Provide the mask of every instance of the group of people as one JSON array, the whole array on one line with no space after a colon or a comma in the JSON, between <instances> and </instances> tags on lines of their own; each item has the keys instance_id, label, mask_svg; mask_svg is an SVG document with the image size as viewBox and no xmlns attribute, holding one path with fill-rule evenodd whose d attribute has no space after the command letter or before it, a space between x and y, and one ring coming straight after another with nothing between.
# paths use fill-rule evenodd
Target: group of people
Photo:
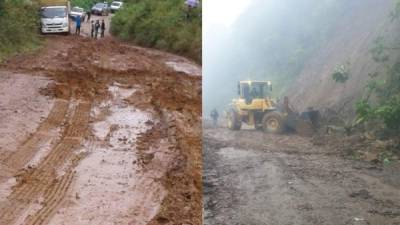
<instances>
[{"instance_id":1,"label":"group of people","mask_svg":"<svg viewBox=\"0 0 400 225\"><path fill-rule=\"evenodd\" d=\"M91 38L97 39L99 32L100 29L100 37L103 38L105 33L105 29L106 29L104 20L102 20L100 24L99 20L95 20L97 21L95 23L92 19L91 24Z\"/></svg>"},{"instance_id":2,"label":"group of people","mask_svg":"<svg viewBox=\"0 0 400 225\"><path fill-rule=\"evenodd\" d=\"M91 15L89 12L87 15L87 22L91 21L91 38L97 39L100 32L100 36L102 39L105 35L106 26L105 25L105 21L103 20L102 19L100 24L100 20L95 20L97 21L91 20L90 19ZM82 21L80 16L75 17L76 29L75 33L76 35L80 35L81 23Z\"/></svg>"}]
</instances>

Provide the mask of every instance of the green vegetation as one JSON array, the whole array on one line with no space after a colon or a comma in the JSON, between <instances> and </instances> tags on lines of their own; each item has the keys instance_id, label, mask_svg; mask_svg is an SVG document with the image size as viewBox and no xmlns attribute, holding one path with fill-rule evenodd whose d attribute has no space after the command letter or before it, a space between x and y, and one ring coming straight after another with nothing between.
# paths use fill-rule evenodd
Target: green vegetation
<instances>
[{"instance_id":1,"label":"green vegetation","mask_svg":"<svg viewBox=\"0 0 400 225\"><path fill-rule=\"evenodd\" d=\"M397 133L400 131L400 58L390 59L388 55L394 55L389 51L398 51L400 48L396 45L385 43L384 38L380 37L374 42L373 48L371 50L372 58L378 63L385 65L386 69L383 75L384 80L378 78L378 73L370 74L371 78L366 87L367 92L366 96L357 103L356 106L357 117L359 122L370 121L375 120L383 122L388 130ZM393 12L391 13L391 17L394 18L394 21L398 19L400 14L400 1L398 1ZM377 100L373 101L369 100L371 96L376 96ZM396 40L397 43L400 40Z\"/></svg>"},{"instance_id":2,"label":"green vegetation","mask_svg":"<svg viewBox=\"0 0 400 225\"><path fill-rule=\"evenodd\" d=\"M113 1L111 0L106 0L102 1L98 0L71 0L71 5L74 6L78 6L84 8L85 10L89 10L98 2L106 2L110 3Z\"/></svg>"},{"instance_id":3,"label":"green vegetation","mask_svg":"<svg viewBox=\"0 0 400 225\"><path fill-rule=\"evenodd\" d=\"M4 57L20 52L28 51L37 48L40 44L40 40L38 36L39 25L38 22L38 5L34 2L30 2L23 0L0 0L0 27L1 25L0 34L0 60L4 59Z\"/></svg>"},{"instance_id":4,"label":"green vegetation","mask_svg":"<svg viewBox=\"0 0 400 225\"><path fill-rule=\"evenodd\" d=\"M368 93L365 98L360 100L356 105L356 110L359 123L360 122L375 120L378 120L383 122L389 130L400 131L400 61L399 61L392 65L388 68L387 77L387 81L378 80L377 78L373 77L366 87ZM371 95L377 95L378 101L374 104L371 103L370 98Z\"/></svg>"},{"instance_id":5,"label":"green vegetation","mask_svg":"<svg viewBox=\"0 0 400 225\"><path fill-rule=\"evenodd\" d=\"M164 50L187 56L199 62L201 61L201 18L201 8L190 10L189 17L187 17L184 5L182 0L170 0L166 1L152 0L133 0L125 2L124 8L113 17L111 28L111 32L124 40L131 41L139 45L147 47L153 47Z\"/></svg>"},{"instance_id":6,"label":"green vegetation","mask_svg":"<svg viewBox=\"0 0 400 225\"><path fill-rule=\"evenodd\" d=\"M350 75L348 70L349 66L347 63L347 65L341 64L336 66L334 71L332 75L332 78L335 82L340 83L344 83L349 79Z\"/></svg>"},{"instance_id":7,"label":"green vegetation","mask_svg":"<svg viewBox=\"0 0 400 225\"><path fill-rule=\"evenodd\" d=\"M94 0L71 0L71 5L74 6L78 6L84 8L86 10L88 10L93 6L96 1Z\"/></svg>"},{"instance_id":8,"label":"green vegetation","mask_svg":"<svg viewBox=\"0 0 400 225\"><path fill-rule=\"evenodd\" d=\"M392 20L392 21L398 19L400 16L400 0L397 0L394 10L392 11L390 15Z\"/></svg>"}]
</instances>

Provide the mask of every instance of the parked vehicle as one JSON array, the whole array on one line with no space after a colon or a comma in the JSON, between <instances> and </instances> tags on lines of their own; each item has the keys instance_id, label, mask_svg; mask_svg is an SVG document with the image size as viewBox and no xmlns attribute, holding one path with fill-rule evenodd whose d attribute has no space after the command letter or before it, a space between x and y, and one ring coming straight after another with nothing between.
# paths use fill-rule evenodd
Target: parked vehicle
<instances>
[{"instance_id":1,"label":"parked vehicle","mask_svg":"<svg viewBox=\"0 0 400 225\"><path fill-rule=\"evenodd\" d=\"M70 8L70 2L67 0L40 0L40 4L41 8L40 10L41 20L40 18L41 26L41 33L63 33L68 34L70 30L69 25L68 13Z\"/></svg>"},{"instance_id":2,"label":"parked vehicle","mask_svg":"<svg viewBox=\"0 0 400 225\"><path fill-rule=\"evenodd\" d=\"M116 12L116 11L120 10L123 5L123 2L119 1L113 1L111 4L110 9L112 13Z\"/></svg>"},{"instance_id":3,"label":"parked vehicle","mask_svg":"<svg viewBox=\"0 0 400 225\"><path fill-rule=\"evenodd\" d=\"M75 20L76 17L79 16L80 16L81 21L85 21L86 15L86 13L84 9L80 7L73 7L70 12L69 15L69 17Z\"/></svg>"},{"instance_id":4,"label":"parked vehicle","mask_svg":"<svg viewBox=\"0 0 400 225\"><path fill-rule=\"evenodd\" d=\"M107 3L98 3L96 4L92 7L91 12L92 14L97 15L107 16L109 14L110 10L110 8Z\"/></svg>"}]
</instances>

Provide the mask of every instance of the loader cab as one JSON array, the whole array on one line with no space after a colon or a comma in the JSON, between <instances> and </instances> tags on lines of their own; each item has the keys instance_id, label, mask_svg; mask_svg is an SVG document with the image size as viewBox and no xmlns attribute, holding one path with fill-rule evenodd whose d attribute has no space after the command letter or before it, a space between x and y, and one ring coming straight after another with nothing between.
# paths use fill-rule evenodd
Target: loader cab
<instances>
[{"instance_id":1,"label":"loader cab","mask_svg":"<svg viewBox=\"0 0 400 225\"><path fill-rule=\"evenodd\" d=\"M238 93L240 97L240 98L245 99L246 103L249 104L251 103L253 99L266 99L270 97L271 97L272 87L272 85L270 81L240 81L238 85Z\"/></svg>"}]
</instances>

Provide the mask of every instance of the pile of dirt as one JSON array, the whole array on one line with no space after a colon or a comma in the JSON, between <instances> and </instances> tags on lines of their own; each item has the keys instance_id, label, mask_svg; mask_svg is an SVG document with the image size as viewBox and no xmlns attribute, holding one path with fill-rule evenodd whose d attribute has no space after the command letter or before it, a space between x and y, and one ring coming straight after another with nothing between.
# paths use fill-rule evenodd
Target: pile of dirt
<instances>
[{"instance_id":1,"label":"pile of dirt","mask_svg":"<svg viewBox=\"0 0 400 225\"><path fill-rule=\"evenodd\" d=\"M345 134L344 130L340 133L319 133L312 137L312 143L316 146L322 146L325 148L330 149L331 152L340 154L346 158L371 162L377 164L383 164L391 162L397 162L400 158L400 141L395 138L388 138L381 140L371 136L369 132L363 133L358 132L350 135Z\"/></svg>"},{"instance_id":2,"label":"pile of dirt","mask_svg":"<svg viewBox=\"0 0 400 225\"><path fill-rule=\"evenodd\" d=\"M370 50L373 46L373 41L377 38L381 36L385 37L388 41L392 40L400 35L397 23L391 22L389 15L394 6L395 1L391 0L379 2L374 0L366 0L364 1L356 1L352 4L350 9L346 9L337 24L334 32L329 39L310 59L296 80L288 90L288 95L295 108L299 111L303 111L308 107L312 106L317 109L321 110L326 109L333 109L337 110L346 105L343 113L346 115L354 114L353 104L363 95L365 86L370 74L379 71L384 71L384 68L379 64L373 61ZM331 78L336 66L349 64L349 71L350 77L345 84L337 83ZM398 54L395 50L393 53Z\"/></svg>"},{"instance_id":3,"label":"pile of dirt","mask_svg":"<svg viewBox=\"0 0 400 225\"><path fill-rule=\"evenodd\" d=\"M135 171L118 170L124 180L113 178L107 181L121 182L122 188L132 175L139 183L131 187L137 196L133 201L133 208L128 209L131 213L118 219L133 224L201 224L202 196L201 122L201 72L198 66L186 59L157 51L128 46L110 38L106 38L98 41L77 37L48 37L45 48L39 52L28 55L21 55L10 59L0 66L0 70L24 73L34 77L43 76L53 81L41 88L39 93L55 100L55 105L46 120L46 125L42 124L26 143L30 144L16 152L15 158L22 155L24 159L17 165L23 165L39 152L37 145L45 140L49 142L43 157L34 168L23 170L6 203L0 203L0 222L10 223L18 218L34 224L56 224L64 218L73 218L86 210L78 210L89 195L85 190L81 192L78 187L82 187L101 184L101 177L84 180L87 175L99 176L95 169L90 173L84 172L94 164L129 168L126 163L134 164ZM102 155L119 155L130 154L125 158L133 162L115 162L111 159L97 162ZM151 115L151 119L146 119L130 124L128 116L142 112ZM81 222L87 224L96 223L96 210L86 217ZM149 128L137 134L132 130L136 126L144 126ZM100 199L105 197L100 192L107 189L100 189L98 193L89 196ZM49 136L47 131L56 129L57 135ZM28 195L25 191L32 187L36 187ZM15 170L23 169L16 166ZM173 67L170 62L175 62Z\"/></svg>"}]
</instances>

